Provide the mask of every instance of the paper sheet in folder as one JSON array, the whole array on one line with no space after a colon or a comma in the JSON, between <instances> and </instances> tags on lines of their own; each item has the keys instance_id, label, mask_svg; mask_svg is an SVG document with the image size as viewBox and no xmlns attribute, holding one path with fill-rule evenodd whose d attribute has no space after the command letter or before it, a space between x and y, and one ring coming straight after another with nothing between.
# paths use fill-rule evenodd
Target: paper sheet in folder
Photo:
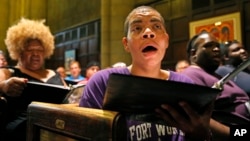
<instances>
[{"instance_id":1,"label":"paper sheet in folder","mask_svg":"<svg viewBox=\"0 0 250 141\"><path fill-rule=\"evenodd\" d=\"M28 81L27 86L24 90L23 94L27 96L28 97L30 101L36 101L52 103L58 103L56 104L64 103L64 101L68 98L72 91L82 86L83 85L75 85L71 87L66 87L59 85L49 84L45 83L33 82L29 82Z\"/></svg>"}]
</instances>

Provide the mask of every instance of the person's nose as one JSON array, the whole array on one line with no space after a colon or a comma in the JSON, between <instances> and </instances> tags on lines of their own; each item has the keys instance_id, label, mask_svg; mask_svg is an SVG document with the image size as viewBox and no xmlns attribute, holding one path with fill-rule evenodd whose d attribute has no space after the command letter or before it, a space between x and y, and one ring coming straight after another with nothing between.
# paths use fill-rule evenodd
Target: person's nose
<instances>
[{"instance_id":1,"label":"person's nose","mask_svg":"<svg viewBox=\"0 0 250 141\"><path fill-rule=\"evenodd\" d=\"M247 51L243 48L241 48L240 51L241 54L245 54L246 52Z\"/></svg>"},{"instance_id":2,"label":"person's nose","mask_svg":"<svg viewBox=\"0 0 250 141\"><path fill-rule=\"evenodd\" d=\"M39 51L37 50L33 50L30 52L34 55L38 55L39 53Z\"/></svg>"},{"instance_id":3,"label":"person's nose","mask_svg":"<svg viewBox=\"0 0 250 141\"><path fill-rule=\"evenodd\" d=\"M155 34L150 28L146 28L143 34L143 38L155 38Z\"/></svg>"},{"instance_id":4,"label":"person's nose","mask_svg":"<svg viewBox=\"0 0 250 141\"><path fill-rule=\"evenodd\" d=\"M220 47L216 46L212 49L215 51L220 51Z\"/></svg>"}]
</instances>

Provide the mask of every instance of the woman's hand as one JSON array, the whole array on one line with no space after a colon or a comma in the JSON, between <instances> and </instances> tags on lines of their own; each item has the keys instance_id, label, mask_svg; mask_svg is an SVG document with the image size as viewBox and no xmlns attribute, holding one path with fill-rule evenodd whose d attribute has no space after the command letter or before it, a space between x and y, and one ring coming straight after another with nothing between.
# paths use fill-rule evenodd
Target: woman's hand
<instances>
[{"instance_id":1,"label":"woman's hand","mask_svg":"<svg viewBox=\"0 0 250 141\"><path fill-rule=\"evenodd\" d=\"M2 81L0 85L1 85L2 92L6 95L12 97L16 97L20 96L22 92L26 86L26 84L28 81L28 79L24 78L12 77L6 80Z\"/></svg>"},{"instance_id":2,"label":"woman's hand","mask_svg":"<svg viewBox=\"0 0 250 141\"><path fill-rule=\"evenodd\" d=\"M168 125L176 127L180 129L185 133L186 137L188 137L192 140L209 140L211 136L211 132L209 128L210 119L212 111L213 104L211 103L207 108L205 112L201 114L197 113L188 103L184 102L179 102L180 107L184 110L187 116L185 116L179 112L173 107L169 105L165 104L161 105L161 109L155 109L158 114L158 116L166 121Z\"/></svg>"}]
</instances>

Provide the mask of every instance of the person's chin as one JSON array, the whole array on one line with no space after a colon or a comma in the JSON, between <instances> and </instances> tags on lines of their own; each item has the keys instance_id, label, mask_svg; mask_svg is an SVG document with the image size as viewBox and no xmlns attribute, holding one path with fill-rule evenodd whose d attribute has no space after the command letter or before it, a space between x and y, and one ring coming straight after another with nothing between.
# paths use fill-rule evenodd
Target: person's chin
<instances>
[{"instance_id":1,"label":"person's chin","mask_svg":"<svg viewBox=\"0 0 250 141\"><path fill-rule=\"evenodd\" d=\"M39 65L40 66L36 65L32 65L28 67L30 68L29 69L34 71L42 69L43 67Z\"/></svg>"}]
</instances>

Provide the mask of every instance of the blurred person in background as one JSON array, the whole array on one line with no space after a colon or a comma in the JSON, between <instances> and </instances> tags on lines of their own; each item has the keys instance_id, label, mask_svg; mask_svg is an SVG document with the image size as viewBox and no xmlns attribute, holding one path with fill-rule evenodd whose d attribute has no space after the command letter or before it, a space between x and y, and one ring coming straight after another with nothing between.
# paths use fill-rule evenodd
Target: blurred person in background
<instances>
[{"instance_id":1,"label":"blurred person in background","mask_svg":"<svg viewBox=\"0 0 250 141\"><path fill-rule=\"evenodd\" d=\"M58 72L60 74L61 78L65 79L67 75L66 76L65 68L63 66L59 66L56 70L56 72Z\"/></svg>"},{"instance_id":2,"label":"blurred person in background","mask_svg":"<svg viewBox=\"0 0 250 141\"><path fill-rule=\"evenodd\" d=\"M88 63L85 70L85 79L79 82L79 84L86 84L91 77L98 71L101 69L100 64L100 63L96 61L92 61Z\"/></svg>"},{"instance_id":3,"label":"blurred person in background","mask_svg":"<svg viewBox=\"0 0 250 141\"><path fill-rule=\"evenodd\" d=\"M187 60L180 60L176 63L175 70L177 72L181 72L187 68L190 64Z\"/></svg>"},{"instance_id":4,"label":"blurred person in background","mask_svg":"<svg viewBox=\"0 0 250 141\"><path fill-rule=\"evenodd\" d=\"M8 63L6 59L5 53L1 50L0 51L0 67L5 67L9 64Z\"/></svg>"},{"instance_id":5,"label":"blurred person in background","mask_svg":"<svg viewBox=\"0 0 250 141\"><path fill-rule=\"evenodd\" d=\"M86 78L82 76L81 71L81 67L79 62L74 60L75 61L71 61L69 65L70 73L70 75L65 78L66 81L70 81L78 83L79 82L85 79Z\"/></svg>"},{"instance_id":6,"label":"blurred person in background","mask_svg":"<svg viewBox=\"0 0 250 141\"><path fill-rule=\"evenodd\" d=\"M91 77L97 72L101 69L99 62L95 61L92 61L88 63L85 70L85 79L77 83L79 85L83 85L85 86ZM83 89L78 89L75 93L71 94L69 98L68 99L68 103L79 103L81 97L83 93Z\"/></svg>"},{"instance_id":7,"label":"blurred person in background","mask_svg":"<svg viewBox=\"0 0 250 141\"><path fill-rule=\"evenodd\" d=\"M243 62L249 59L249 55L245 48L243 44L236 40L232 40L234 41L229 41L225 42L224 46L222 50L222 59L223 65L220 65L218 69L216 71L219 75L224 76L236 69L238 65L239 65ZM233 81L248 94L249 97L250 95L250 85L249 87L250 79L250 66L249 66L246 68L231 79Z\"/></svg>"}]
</instances>

